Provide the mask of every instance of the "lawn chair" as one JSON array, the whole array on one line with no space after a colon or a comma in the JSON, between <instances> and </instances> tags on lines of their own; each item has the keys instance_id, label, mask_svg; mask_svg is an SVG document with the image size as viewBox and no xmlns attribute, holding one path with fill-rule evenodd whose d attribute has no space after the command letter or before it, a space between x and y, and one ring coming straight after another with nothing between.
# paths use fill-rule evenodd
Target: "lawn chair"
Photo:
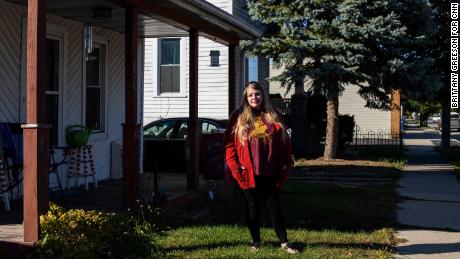
<instances>
[{"instance_id":1,"label":"lawn chair","mask_svg":"<svg viewBox=\"0 0 460 259\"><path fill-rule=\"evenodd\" d=\"M22 149L18 149L23 145L18 146L17 143L22 143L22 133L19 132L19 124L0 123L0 160L1 158L0 167L0 198L4 198L5 208L9 206L9 200L22 196L22 188L19 187L23 179ZM67 163L67 155L68 157L70 147L60 147L52 146L50 149L49 174L55 173L57 178L58 186L58 190L62 201L64 201L64 195L58 168L62 165ZM10 125L16 126L18 132L13 133L11 130ZM58 157L57 152L62 155ZM12 193L14 189L16 193Z\"/></svg>"},{"instance_id":2,"label":"lawn chair","mask_svg":"<svg viewBox=\"0 0 460 259\"><path fill-rule=\"evenodd\" d=\"M3 200L5 209L8 211L10 210L10 201L9 194L7 190L8 186L6 171L1 168L0 169L0 196ZM3 165L3 157L4 156L0 155L0 165Z\"/></svg>"},{"instance_id":3,"label":"lawn chair","mask_svg":"<svg viewBox=\"0 0 460 259\"><path fill-rule=\"evenodd\" d=\"M23 174L22 176L23 167L22 161L20 157L14 136L11 131L9 126L5 123L0 123L0 153L1 157L0 168L0 182L1 186L0 191L0 196L2 196L5 204L5 208L9 208L9 199L13 198L13 191L16 187L16 197L20 197L20 188L17 188L22 181Z\"/></svg>"}]
</instances>

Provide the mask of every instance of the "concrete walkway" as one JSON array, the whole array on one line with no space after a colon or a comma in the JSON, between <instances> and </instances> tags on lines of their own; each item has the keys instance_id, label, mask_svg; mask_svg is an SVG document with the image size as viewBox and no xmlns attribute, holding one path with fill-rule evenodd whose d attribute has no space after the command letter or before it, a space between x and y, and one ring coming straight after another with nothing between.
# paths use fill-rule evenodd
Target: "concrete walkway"
<instances>
[{"instance_id":1,"label":"concrete walkway","mask_svg":"<svg viewBox=\"0 0 460 259\"><path fill-rule=\"evenodd\" d=\"M397 232L397 237L408 241L398 245L396 258L460 258L460 184L453 173L453 168L439 153L434 151L435 145L439 145L439 135L435 132L427 132L412 130L406 134L404 142L408 164L399 183L398 192L402 198L398 205L397 220L402 227Z\"/></svg>"}]
</instances>

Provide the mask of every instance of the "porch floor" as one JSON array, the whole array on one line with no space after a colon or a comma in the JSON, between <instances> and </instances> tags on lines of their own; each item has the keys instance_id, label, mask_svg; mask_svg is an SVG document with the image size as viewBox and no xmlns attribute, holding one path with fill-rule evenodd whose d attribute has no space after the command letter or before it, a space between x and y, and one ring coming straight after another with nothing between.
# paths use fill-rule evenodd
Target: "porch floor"
<instances>
[{"instance_id":1,"label":"porch floor","mask_svg":"<svg viewBox=\"0 0 460 259\"><path fill-rule=\"evenodd\" d=\"M50 194L50 200L66 209L75 209L79 208L89 210L95 209L108 212L123 213L126 209L122 207L122 180L106 180L98 183L98 188L94 188L92 183L89 184L89 191L85 191L83 186L64 191L65 200L64 201L57 191ZM0 241L13 242L23 242L23 204L22 200L17 200L12 202L10 211L5 211L1 202L0 205ZM165 194L168 201L168 205L180 206L182 200L187 201L191 199L191 195L197 194L201 190L191 192L186 190L186 177L184 173L178 174L159 174L159 190ZM153 174L146 173L140 175L140 191L143 198L153 194ZM206 188L207 181L200 178L200 189Z\"/></svg>"}]
</instances>

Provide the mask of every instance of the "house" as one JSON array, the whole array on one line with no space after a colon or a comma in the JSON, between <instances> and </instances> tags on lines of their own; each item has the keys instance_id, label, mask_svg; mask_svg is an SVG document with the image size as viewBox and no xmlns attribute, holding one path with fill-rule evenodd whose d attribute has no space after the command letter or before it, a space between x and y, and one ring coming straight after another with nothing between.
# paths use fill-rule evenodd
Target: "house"
<instances>
[{"instance_id":1,"label":"house","mask_svg":"<svg viewBox=\"0 0 460 259\"><path fill-rule=\"evenodd\" d=\"M46 27L46 76L47 86L45 91L47 122L52 125L50 132L50 146L66 146L65 128L71 125L86 125L95 127L90 140L95 163L96 177L100 180L110 178L110 146L112 142L122 143L122 130L120 126L123 122L124 106L124 56L118 53L124 53L124 35L119 32L98 27L93 27L93 51L87 60L84 49L83 34L84 27L83 23L55 15L48 15ZM26 93L27 7L0 0L0 47L2 51L0 73L0 86L2 90L0 97L0 122L21 123L26 123L27 98ZM50 184L53 188L57 184L55 176L51 175ZM65 172L61 172L61 177L63 180Z\"/></svg>"},{"instance_id":2,"label":"house","mask_svg":"<svg viewBox=\"0 0 460 259\"><path fill-rule=\"evenodd\" d=\"M181 36L189 36L188 64L190 68L188 81L190 95L189 110L191 122L197 124L198 90L198 35L226 44L230 54L236 57L239 40L255 39L261 33L252 26L242 23L238 19L202 0L181 1L177 0L150 1L146 0L112 1L95 0L91 1L0 0L0 101L0 122L22 123L24 144L24 240L28 242L38 242L40 232L39 215L45 212L48 204L48 189L53 180L48 180L49 145L66 145L65 130L69 125L82 124L93 128L93 133L89 141L92 146L98 180L110 178L110 149L112 141L122 145L123 175L125 205L133 204L137 198L140 149L140 124L142 116L143 48L139 38ZM189 175L192 182L197 176L197 169L198 135L190 130L192 163ZM228 98L235 101L237 71L235 59L229 58L229 85Z\"/></svg>"},{"instance_id":3,"label":"house","mask_svg":"<svg viewBox=\"0 0 460 259\"><path fill-rule=\"evenodd\" d=\"M143 100L144 114L144 125L161 118L176 117L187 117L189 113L189 89L188 80L190 71L187 63L188 43L188 37L182 37L177 36L165 38L148 38L144 39L145 56L144 65L144 96ZM198 111L200 117L207 117L219 119L227 119L230 112L228 104L229 100L228 91L228 67L229 55L228 48L224 45L201 36L198 43L199 55L198 96L199 100ZM238 50L236 54L238 76L237 81L239 86L237 90L234 107L238 106L245 82L251 80L260 81L268 90L268 60L260 57L249 57ZM240 21L247 24L255 24L249 18L245 0L208 0L209 3L234 16Z\"/></svg>"},{"instance_id":4,"label":"house","mask_svg":"<svg viewBox=\"0 0 460 259\"><path fill-rule=\"evenodd\" d=\"M371 131L375 132L379 131L394 132L399 133L399 108L396 108L391 111L386 111L367 108L365 106L365 100L357 93L359 89L358 86L352 85L348 85L339 98L339 114L346 114L354 116L355 122L359 129L364 132ZM294 87L291 88L290 91L286 92L286 88L282 88L279 82L273 81L269 81L270 94L279 94L284 98L290 98L294 93ZM279 75L281 70L277 69L270 65L270 77ZM396 103L399 98L399 92L395 92L393 99Z\"/></svg>"}]
</instances>

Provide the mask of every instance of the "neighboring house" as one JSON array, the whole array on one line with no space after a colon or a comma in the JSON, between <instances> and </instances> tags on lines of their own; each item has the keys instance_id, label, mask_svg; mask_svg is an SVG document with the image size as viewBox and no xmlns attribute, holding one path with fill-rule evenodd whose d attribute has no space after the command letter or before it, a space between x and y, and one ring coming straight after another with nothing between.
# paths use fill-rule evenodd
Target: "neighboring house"
<instances>
[{"instance_id":1,"label":"neighboring house","mask_svg":"<svg viewBox=\"0 0 460 259\"><path fill-rule=\"evenodd\" d=\"M346 114L354 116L356 125L363 131L390 131L391 127L391 112L373 109L365 107L365 101L357 92L359 86L351 85L347 86L339 98L339 114ZM294 93L294 87L291 88L289 92L286 93L286 88L282 88L279 82L273 81L269 81L270 94L280 94L284 98L290 98ZM270 77L272 77L280 74L280 70L275 68L270 64ZM398 121L398 128L399 126L399 119Z\"/></svg>"},{"instance_id":2,"label":"neighboring house","mask_svg":"<svg viewBox=\"0 0 460 259\"><path fill-rule=\"evenodd\" d=\"M147 38L143 41L145 45L144 76L144 119L143 124L145 125L154 120L171 117L187 117L189 113L189 72L188 65L189 41L188 37L170 37L166 38ZM199 116L220 119L227 119L229 114L228 107L228 47L200 36L199 41L199 69L198 80L199 90L198 97L199 101L198 108ZM268 78L268 60L263 58L242 56L241 51L237 51L237 75L243 75L237 78L238 86L236 96L236 108L239 104L243 86L247 81L252 80L260 81L268 90L268 82L264 79ZM208 0L208 2L225 11L232 14L242 22L251 24L247 11L245 0Z\"/></svg>"}]
</instances>

